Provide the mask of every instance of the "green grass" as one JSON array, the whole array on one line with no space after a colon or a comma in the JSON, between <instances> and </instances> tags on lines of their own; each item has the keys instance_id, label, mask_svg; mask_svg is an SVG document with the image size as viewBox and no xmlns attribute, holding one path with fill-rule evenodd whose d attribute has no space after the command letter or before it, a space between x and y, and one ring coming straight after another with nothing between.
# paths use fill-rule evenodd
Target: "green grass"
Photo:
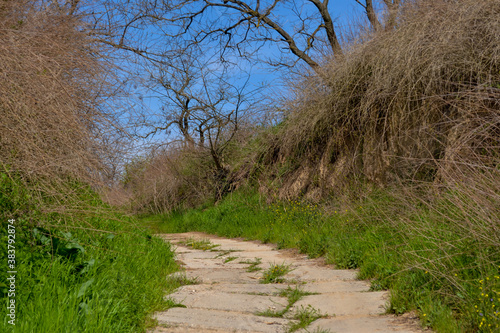
<instances>
[{"instance_id":1,"label":"green grass","mask_svg":"<svg viewBox=\"0 0 500 333\"><path fill-rule=\"evenodd\" d=\"M304 291L298 287L293 288L289 287L277 293L278 296L282 297L286 297L288 300L288 306L289 308L298 301L302 299L303 297L311 295L317 295L317 293L309 292Z\"/></svg>"},{"instance_id":2,"label":"green grass","mask_svg":"<svg viewBox=\"0 0 500 333\"><path fill-rule=\"evenodd\" d=\"M237 259L239 258L235 256L230 256L228 257L224 260L224 263L228 263Z\"/></svg>"},{"instance_id":3,"label":"green grass","mask_svg":"<svg viewBox=\"0 0 500 333\"><path fill-rule=\"evenodd\" d=\"M321 318L326 317L326 315L324 315L318 310L309 305L305 307L302 306L294 312L292 319L296 320L296 322L291 322L289 327L288 332L294 332L300 329L306 328L308 326L314 321Z\"/></svg>"},{"instance_id":4,"label":"green grass","mask_svg":"<svg viewBox=\"0 0 500 333\"><path fill-rule=\"evenodd\" d=\"M192 278L187 276L184 272L177 272L173 274L168 275L166 279L168 286L169 284L169 289L174 290L182 286L189 285L194 285L199 284L199 281L197 277Z\"/></svg>"},{"instance_id":5,"label":"green grass","mask_svg":"<svg viewBox=\"0 0 500 333\"><path fill-rule=\"evenodd\" d=\"M262 259L256 257L253 261L251 260L240 261L239 263L243 264L247 264L249 265L247 268L247 272L253 272L262 270L262 268L258 266L262 263Z\"/></svg>"},{"instance_id":6,"label":"green grass","mask_svg":"<svg viewBox=\"0 0 500 333\"><path fill-rule=\"evenodd\" d=\"M310 295L314 295L315 293L306 292L298 287L292 288L289 286L285 289L275 293L274 295L287 298L287 304L285 308L279 311L276 311L269 309L265 311L259 312L256 314L260 316L273 317L278 317L283 318L287 314L294 304L300 300L304 297Z\"/></svg>"},{"instance_id":7,"label":"green grass","mask_svg":"<svg viewBox=\"0 0 500 333\"><path fill-rule=\"evenodd\" d=\"M362 200L354 200L344 207L332 200L319 206L297 201L288 201L270 205L254 191L244 189L231 194L216 205L163 215L143 217L142 221L157 232L177 232L198 231L229 237L240 237L276 244L280 248L296 248L312 257L324 256L327 262L335 265L339 268L358 268L360 279L372 279L372 290L392 290L388 312L399 314L416 310L423 326L429 326L440 332L494 332L500 324L499 314L494 309L500 307L498 295L500 291L500 254L498 248L483 245L457 228L457 221L469 219L444 196L435 203L432 210L418 203L410 209L389 189L373 192Z\"/></svg>"},{"instance_id":8,"label":"green grass","mask_svg":"<svg viewBox=\"0 0 500 333\"><path fill-rule=\"evenodd\" d=\"M293 305L304 297L310 295L314 295L315 293L306 292L298 287L293 288L289 287L274 294L279 296L287 298L287 304L284 309L277 311L269 309L268 310L256 313L260 316L284 318L289 312ZM295 312L288 317L296 321L292 322L288 328L287 332L294 332L302 328L305 328L310 325L313 321L323 317L318 311L310 306L304 307L303 306L299 309L295 310Z\"/></svg>"},{"instance_id":9,"label":"green grass","mask_svg":"<svg viewBox=\"0 0 500 333\"><path fill-rule=\"evenodd\" d=\"M197 249L205 251L211 250L215 248L220 246L221 245L211 243L211 241L207 239L201 239L189 238L188 240L181 242L180 243L185 245L194 249Z\"/></svg>"},{"instance_id":10,"label":"green grass","mask_svg":"<svg viewBox=\"0 0 500 333\"><path fill-rule=\"evenodd\" d=\"M291 265L281 264L272 264L267 270L263 272L262 278L259 282L263 284L278 283L284 283L285 281L284 277L283 276L290 272L292 270L290 266Z\"/></svg>"},{"instance_id":11,"label":"green grass","mask_svg":"<svg viewBox=\"0 0 500 333\"><path fill-rule=\"evenodd\" d=\"M14 218L16 227L16 326L7 323L6 306L1 307L0 331L5 332L144 332L148 325L155 324L147 317L155 311L173 306L164 296L175 287L164 277L178 269L169 244L152 236L150 231L137 228L135 220L114 212L103 205L91 191L82 192L79 199L90 207L87 211L68 213L45 213L29 203L30 190L17 185L14 178L2 178L0 185L0 205L3 209L1 213L0 247L2 254L6 252L7 236L7 218ZM8 297L7 272L4 260L0 274L0 296L5 306Z\"/></svg>"}]
</instances>

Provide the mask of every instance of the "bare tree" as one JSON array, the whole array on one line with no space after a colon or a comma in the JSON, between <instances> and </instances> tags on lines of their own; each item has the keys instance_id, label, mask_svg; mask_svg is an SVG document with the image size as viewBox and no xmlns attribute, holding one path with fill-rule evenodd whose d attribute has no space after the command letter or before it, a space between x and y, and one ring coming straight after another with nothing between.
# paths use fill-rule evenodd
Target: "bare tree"
<instances>
[{"instance_id":1,"label":"bare tree","mask_svg":"<svg viewBox=\"0 0 500 333\"><path fill-rule=\"evenodd\" d=\"M382 30L383 26L374 8L373 0L355 0L360 6L364 8L366 16L369 21L372 28L376 31ZM386 11L385 24L385 30L389 30L395 28L395 22L398 10L401 4L401 0L383 0L383 5L384 3Z\"/></svg>"},{"instance_id":2,"label":"bare tree","mask_svg":"<svg viewBox=\"0 0 500 333\"><path fill-rule=\"evenodd\" d=\"M275 0L222 0L152 1L138 0L134 5L128 5L120 8L120 13L112 19L113 24L107 24L116 28L106 42L120 48L158 60L158 54L154 52L154 47L134 44L134 40L146 29L148 34L155 30L161 32L162 40L166 42L173 39L183 39L188 47L202 45L206 48L216 50L222 62L229 61L235 56L258 61L264 61L275 66L293 67L300 61L318 73L322 61L327 57L341 59L344 53L331 11L330 0L293 0L289 1ZM373 0L354 0L364 8L368 20L373 30L392 29L395 24L395 18L402 0L382 0L379 4L385 8L385 19L381 20L375 9ZM113 0L108 0L108 6L112 9Z\"/></svg>"},{"instance_id":3,"label":"bare tree","mask_svg":"<svg viewBox=\"0 0 500 333\"><path fill-rule=\"evenodd\" d=\"M162 63L152 63L147 67L151 91L158 99L161 106L157 112L150 110L147 116L150 120L144 124L140 136L144 138L160 134L166 136L167 142L180 141L187 149L207 157L212 161L214 178L217 184L216 199L220 198L227 191L226 180L229 171L224 162L226 151L239 130L240 120L251 115L247 112L258 102L260 89L250 89L248 83L248 75L243 77L243 82L237 86L233 81L238 81L230 74L231 68L219 66L206 59L198 52L180 54L174 58L166 58ZM241 81L242 73L237 73Z\"/></svg>"}]
</instances>

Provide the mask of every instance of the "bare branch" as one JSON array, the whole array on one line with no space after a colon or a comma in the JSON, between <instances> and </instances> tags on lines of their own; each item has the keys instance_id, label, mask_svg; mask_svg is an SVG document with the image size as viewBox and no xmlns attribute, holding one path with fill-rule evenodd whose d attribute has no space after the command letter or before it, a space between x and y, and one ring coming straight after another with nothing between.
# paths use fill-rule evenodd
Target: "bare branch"
<instances>
[{"instance_id":1,"label":"bare branch","mask_svg":"<svg viewBox=\"0 0 500 333\"><path fill-rule=\"evenodd\" d=\"M343 53L334 28L333 21L328 10L328 0L322 3L318 0L310 0L316 7L322 19L332 51L334 55L339 57L343 57Z\"/></svg>"}]
</instances>

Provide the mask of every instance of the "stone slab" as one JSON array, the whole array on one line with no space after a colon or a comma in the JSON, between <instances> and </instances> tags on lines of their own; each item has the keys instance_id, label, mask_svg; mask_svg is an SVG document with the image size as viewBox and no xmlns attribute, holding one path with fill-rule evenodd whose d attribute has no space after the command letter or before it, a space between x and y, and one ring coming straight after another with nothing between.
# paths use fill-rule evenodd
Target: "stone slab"
<instances>
[{"instance_id":1,"label":"stone slab","mask_svg":"<svg viewBox=\"0 0 500 333\"><path fill-rule=\"evenodd\" d=\"M330 269L322 267L312 266L306 266L304 265L293 268L295 269L286 275L287 279L288 278L298 279L299 281L312 282L332 281L339 280L356 280L358 272L354 270L344 270Z\"/></svg>"},{"instance_id":2,"label":"stone slab","mask_svg":"<svg viewBox=\"0 0 500 333\"><path fill-rule=\"evenodd\" d=\"M375 332L384 333L394 332L401 333L416 333L415 327L402 323L398 323L392 316L373 316L371 317L339 317L324 319L320 319L314 322L305 330L298 331L302 333L312 332L319 329L328 330L331 332L354 333L377 333Z\"/></svg>"},{"instance_id":3,"label":"stone slab","mask_svg":"<svg viewBox=\"0 0 500 333\"><path fill-rule=\"evenodd\" d=\"M259 294L272 295L280 291L289 287L289 285L283 284L236 284L217 283L213 284L204 284L184 286L177 290L180 291L185 289L191 292L196 293L205 292L209 291L216 292L237 293L242 294ZM291 285L290 288L295 288L295 285Z\"/></svg>"},{"instance_id":4,"label":"stone slab","mask_svg":"<svg viewBox=\"0 0 500 333\"><path fill-rule=\"evenodd\" d=\"M309 305L325 314L338 316L355 315L375 315L385 313L385 307L387 300L387 292L381 291L383 292L369 292L333 293L307 296L295 304L296 308L301 306L305 307Z\"/></svg>"},{"instance_id":5,"label":"stone slab","mask_svg":"<svg viewBox=\"0 0 500 333\"><path fill-rule=\"evenodd\" d=\"M255 332L270 333L283 332L290 321L280 318L275 318L261 317L242 313L202 309L172 308L165 312L158 313L154 317L162 325L181 325L193 329L199 329L199 333L204 329L210 329L221 330L225 332Z\"/></svg>"},{"instance_id":6,"label":"stone slab","mask_svg":"<svg viewBox=\"0 0 500 333\"><path fill-rule=\"evenodd\" d=\"M217 291L193 292L194 289L184 289L169 295L169 297L191 309L191 308L210 309L214 310L231 311L254 314L258 312L269 310L279 311L285 308L287 301L285 298L270 296L252 295L246 294L230 293Z\"/></svg>"},{"instance_id":7,"label":"stone slab","mask_svg":"<svg viewBox=\"0 0 500 333\"><path fill-rule=\"evenodd\" d=\"M368 292L370 288L370 283L366 281L352 281L340 280L338 281L310 282L301 286L304 291L323 294L324 293L347 292Z\"/></svg>"},{"instance_id":8,"label":"stone slab","mask_svg":"<svg viewBox=\"0 0 500 333\"><path fill-rule=\"evenodd\" d=\"M208 268L199 269L187 270L186 269L185 273L188 277L197 278L200 283L210 284L211 283L258 283L261 277L261 273L251 273L241 270L241 269L223 268L215 270Z\"/></svg>"}]
</instances>

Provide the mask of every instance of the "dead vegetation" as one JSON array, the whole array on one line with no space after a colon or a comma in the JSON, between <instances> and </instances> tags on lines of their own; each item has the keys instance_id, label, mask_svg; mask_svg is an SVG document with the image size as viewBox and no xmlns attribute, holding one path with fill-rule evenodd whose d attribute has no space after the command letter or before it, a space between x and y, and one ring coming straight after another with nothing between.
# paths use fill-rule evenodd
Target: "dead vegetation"
<instances>
[{"instance_id":1,"label":"dead vegetation","mask_svg":"<svg viewBox=\"0 0 500 333\"><path fill-rule=\"evenodd\" d=\"M153 151L148 155L138 159L127 165L125 178L123 184L121 204L126 205L134 211L159 213L169 211L179 207L190 207L201 204L209 198L213 189L209 181L210 169L210 157L193 148L181 147Z\"/></svg>"},{"instance_id":2,"label":"dead vegetation","mask_svg":"<svg viewBox=\"0 0 500 333\"><path fill-rule=\"evenodd\" d=\"M479 177L498 177L498 151L500 126L500 5L489 1L419 1L406 5L398 20L398 28L394 31L376 35L369 41L355 47L343 62L331 63L324 71L328 81L315 76L297 84L298 97L282 127L269 141L270 145L262 160L278 167L269 176L278 180L280 197L294 197L310 193L312 197L321 197L342 186L352 177L361 177L382 186L401 181L445 183L466 177L470 179L470 172Z\"/></svg>"},{"instance_id":3,"label":"dead vegetation","mask_svg":"<svg viewBox=\"0 0 500 333\"><path fill-rule=\"evenodd\" d=\"M0 1L0 110L1 114L0 131L0 164L3 172L15 174L38 190L40 198L53 197L54 208L61 209L74 189L62 190L61 186L66 186L69 180L96 185L105 178L108 167L104 162L109 151L105 144L105 133L109 133L112 127L110 115L106 114L102 106L103 99L108 96L110 91L106 75L110 72L100 56L100 49L91 39L86 28L72 7L60 7L56 3L23 0L19 1Z\"/></svg>"},{"instance_id":4,"label":"dead vegetation","mask_svg":"<svg viewBox=\"0 0 500 333\"><path fill-rule=\"evenodd\" d=\"M251 137L250 126L246 127L240 122L241 129L236 132L221 133L221 136L228 134L231 140L224 142L224 149L217 148L221 165L217 165L213 154L213 147L180 143L154 149L139 157L126 165L124 177L120 186L113 190L114 202L135 212L145 212L164 213L180 208L186 208L195 207L208 202L216 202L224 196L246 181L245 177L247 173L241 174L237 172L239 165L236 161L242 161L244 157L239 147L243 146L245 141Z\"/></svg>"},{"instance_id":5,"label":"dead vegetation","mask_svg":"<svg viewBox=\"0 0 500 333\"><path fill-rule=\"evenodd\" d=\"M316 201L326 200L330 195L363 196L351 187L359 182L382 187L398 186L412 193L416 201L447 191L457 191L456 204L464 206L463 198L473 198L466 206L468 212L484 206L475 215L482 214L481 219L493 222L498 208L500 113L500 5L487 0L437 1L423 0L405 3L396 20L398 29L382 31L359 38L359 45L350 45L343 60L332 62L322 68L323 73L302 80L293 87L296 98L288 107L289 111L281 123L261 134L255 134L255 126L239 126L238 139L231 143L228 153L222 157L224 168L228 172L222 186L226 192L249 182L270 198L293 199L300 197ZM178 146L174 149L156 151L138 164L129 164L126 181L126 198L133 209L142 211L165 212L180 207L192 207L212 199L220 186L209 155L204 150Z\"/></svg>"}]
</instances>

